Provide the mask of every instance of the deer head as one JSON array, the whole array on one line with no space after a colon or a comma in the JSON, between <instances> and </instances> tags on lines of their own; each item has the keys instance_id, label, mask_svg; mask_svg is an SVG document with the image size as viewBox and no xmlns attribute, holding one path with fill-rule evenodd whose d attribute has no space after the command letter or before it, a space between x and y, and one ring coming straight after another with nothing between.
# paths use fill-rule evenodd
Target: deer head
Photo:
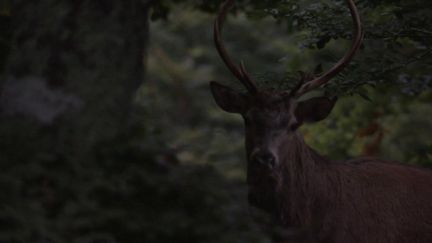
<instances>
[{"instance_id":1,"label":"deer head","mask_svg":"<svg viewBox=\"0 0 432 243\"><path fill-rule=\"evenodd\" d=\"M249 184L254 184L253 180L259 177L254 174L262 174L264 170L275 172L283 159L284 153L296 131L303 123L320 121L327 117L335 104L336 98L319 97L299 102L299 97L308 92L323 85L336 75L349 63L360 46L363 37L359 14L352 0L347 0L354 24L354 36L351 48L340 61L335 64L333 68L319 76L304 75L299 85L290 91L260 91L246 70L244 64L236 65L227 52L222 41L221 34L222 26L228 10L232 7L234 0L227 0L222 4L214 25L214 37L215 45L222 59L228 68L247 90L247 94L240 93L228 87L216 82L211 82L210 86L215 101L223 110L227 112L240 114L244 119L246 130L246 149L248 161L248 178Z\"/></svg>"}]
</instances>

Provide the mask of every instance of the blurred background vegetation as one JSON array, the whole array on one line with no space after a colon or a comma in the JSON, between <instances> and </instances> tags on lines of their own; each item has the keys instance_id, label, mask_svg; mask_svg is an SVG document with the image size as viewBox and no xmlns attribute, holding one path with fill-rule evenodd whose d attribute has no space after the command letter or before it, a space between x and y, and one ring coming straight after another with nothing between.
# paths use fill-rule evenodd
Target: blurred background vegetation
<instances>
[{"instance_id":1,"label":"blurred background vegetation","mask_svg":"<svg viewBox=\"0 0 432 243\"><path fill-rule=\"evenodd\" d=\"M220 1L180 0L128 0L120 1L72 0L4 1L0 1L0 176L0 242L143 242L147 243L180 242L271 242L269 234L254 217L246 201L245 170L242 122L238 116L227 114L218 109L211 98L208 86L209 81L216 80L241 89L219 58L212 43L212 23ZM360 156L379 156L412 164L432 167L432 55L432 2L425 0L356 0L365 27L365 41L353 63L330 84L310 95L338 95L337 107L326 121L302 129L308 143L319 152L337 160ZM244 60L249 70L263 89L280 89L292 87L298 79L298 71L312 71L320 63L325 70L341 57L349 45L351 37L351 20L344 0L238 0L225 28L224 37L228 48L238 60Z\"/></svg>"}]
</instances>

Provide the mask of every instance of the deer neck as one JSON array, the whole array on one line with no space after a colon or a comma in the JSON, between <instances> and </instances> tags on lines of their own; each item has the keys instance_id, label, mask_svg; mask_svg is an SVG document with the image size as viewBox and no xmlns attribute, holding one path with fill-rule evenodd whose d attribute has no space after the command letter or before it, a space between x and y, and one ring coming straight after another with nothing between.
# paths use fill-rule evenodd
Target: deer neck
<instances>
[{"instance_id":1,"label":"deer neck","mask_svg":"<svg viewBox=\"0 0 432 243\"><path fill-rule=\"evenodd\" d=\"M286 218L279 218L284 223L292 225L307 225L313 221L316 200L320 194L319 189L325 181L323 174L319 172L328 165L329 161L311 148L305 143L301 134L298 132L291 136L282 147L280 157L281 161L280 174L280 180L277 186L275 197L278 205L277 214Z\"/></svg>"},{"instance_id":2,"label":"deer neck","mask_svg":"<svg viewBox=\"0 0 432 243\"><path fill-rule=\"evenodd\" d=\"M280 170L293 176L293 179L300 176L303 177L312 173L318 168L329 163L327 159L319 154L305 143L302 135L298 132L289 137L282 145L279 154L281 165Z\"/></svg>"}]
</instances>

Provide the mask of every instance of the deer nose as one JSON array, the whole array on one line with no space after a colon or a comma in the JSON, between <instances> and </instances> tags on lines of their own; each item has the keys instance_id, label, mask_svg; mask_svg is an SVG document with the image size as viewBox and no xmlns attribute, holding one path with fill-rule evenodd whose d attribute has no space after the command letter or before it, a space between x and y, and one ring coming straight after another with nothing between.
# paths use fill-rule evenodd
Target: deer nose
<instances>
[{"instance_id":1,"label":"deer nose","mask_svg":"<svg viewBox=\"0 0 432 243\"><path fill-rule=\"evenodd\" d=\"M254 152L251 157L252 161L258 164L272 168L276 165L276 159L274 155L270 152L268 151L264 151L261 150Z\"/></svg>"}]
</instances>

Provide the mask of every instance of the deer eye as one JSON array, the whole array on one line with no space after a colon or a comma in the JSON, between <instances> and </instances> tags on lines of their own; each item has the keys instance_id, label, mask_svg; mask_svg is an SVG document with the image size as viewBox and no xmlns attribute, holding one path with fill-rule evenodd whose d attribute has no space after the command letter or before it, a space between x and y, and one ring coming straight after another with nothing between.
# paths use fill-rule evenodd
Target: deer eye
<instances>
[{"instance_id":1,"label":"deer eye","mask_svg":"<svg viewBox=\"0 0 432 243\"><path fill-rule=\"evenodd\" d=\"M297 121L295 122L294 123L290 125L289 129L290 131L294 131L298 129L300 127L301 123Z\"/></svg>"}]
</instances>

